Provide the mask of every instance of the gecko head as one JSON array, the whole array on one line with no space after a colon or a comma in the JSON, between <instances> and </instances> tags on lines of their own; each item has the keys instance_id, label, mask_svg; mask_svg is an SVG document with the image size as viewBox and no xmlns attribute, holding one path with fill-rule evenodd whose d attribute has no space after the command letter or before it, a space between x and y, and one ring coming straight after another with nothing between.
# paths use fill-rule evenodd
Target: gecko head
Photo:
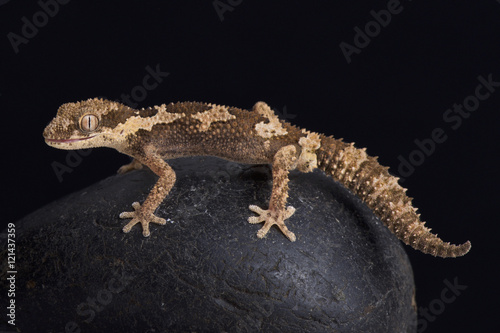
<instances>
[{"instance_id":1,"label":"gecko head","mask_svg":"<svg viewBox=\"0 0 500 333\"><path fill-rule=\"evenodd\" d=\"M56 148L69 150L99 147L103 146L116 148L125 139L120 134L113 131L119 123L124 122L135 110L117 102L95 98L80 102L63 104L58 110L56 117L48 124L43 133L46 143L51 146Z\"/></svg>"}]
</instances>

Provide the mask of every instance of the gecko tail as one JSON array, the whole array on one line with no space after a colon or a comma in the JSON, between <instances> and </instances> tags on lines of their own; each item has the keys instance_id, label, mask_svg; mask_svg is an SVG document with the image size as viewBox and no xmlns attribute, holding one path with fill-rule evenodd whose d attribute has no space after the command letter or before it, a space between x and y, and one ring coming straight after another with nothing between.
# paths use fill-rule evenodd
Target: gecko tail
<instances>
[{"instance_id":1,"label":"gecko tail","mask_svg":"<svg viewBox=\"0 0 500 333\"><path fill-rule=\"evenodd\" d=\"M412 199L406 195L406 189L398 185L398 178L389 174L388 168L380 165L375 157L368 156L365 149L354 148L354 144L348 144L339 139L321 135L321 146L317 151L317 164L319 168L346 187L363 200L375 213L386 226L404 243L424 253L444 258L451 257L457 257L465 255L471 249L471 243L468 241L460 245L456 245L445 242L430 231L420 219L420 215L412 204Z\"/></svg>"},{"instance_id":2,"label":"gecko tail","mask_svg":"<svg viewBox=\"0 0 500 333\"><path fill-rule=\"evenodd\" d=\"M412 232L407 233L408 240L403 239L404 242L412 247L421 251L424 253L443 258L451 258L463 256L470 251L472 242L468 241L460 245L455 245L443 241L434 234L431 233L429 229L424 226L424 223L420 222L419 226Z\"/></svg>"}]
</instances>

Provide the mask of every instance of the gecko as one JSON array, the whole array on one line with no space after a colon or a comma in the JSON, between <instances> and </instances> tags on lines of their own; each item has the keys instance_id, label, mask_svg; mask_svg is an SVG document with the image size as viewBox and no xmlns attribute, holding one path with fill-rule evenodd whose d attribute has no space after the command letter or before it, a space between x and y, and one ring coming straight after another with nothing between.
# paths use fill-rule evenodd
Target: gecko
<instances>
[{"instance_id":1,"label":"gecko","mask_svg":"<svg viewBox=\"0 0 500 333\"><path fill-rule=\"evenodd\" d=\"M296 241L296 235L286 227L285 221L295 213L295 207L287 206L289 175L291 169L306 173L318 168L358 196L390 230L404 243L424 253L445 258L463 256L471 249L470 241L457 245L445 242L427 228L412 204L412 199L406 195L406 189L399 185L398 178L390 174L387 167L380 165L377 158L368 155L365 148L356 148L353 143L347 143L340 139L300 128L280 119L266 103L258 102L249 110L202 102L179 102L138 109L105 99L94 98L79 102L63 104L58 110L55 118L48 124L43 133L45 141L49 146L69 150L99 147L110 147L133 158L132 162L121 167L117 172L124 173L147 165L159 178L142 204L136 202L132 203L133 211L122 212L118 217L131 220L122 228L126 234L137 224L141 224L144 237L150 236L150 223L161 225L167 224L165 219L155 215L155 211L171 190L176 180L176 174L167 161L175 158L191 156L212 156L244 164L270 164L272 168L272 190L267 209L254 205L249 205L249 209L256 214L247 219L251 224L264 223L257 233L258 238L264 238L275 224L290 241Z\"/></svg>"}]
</instances>

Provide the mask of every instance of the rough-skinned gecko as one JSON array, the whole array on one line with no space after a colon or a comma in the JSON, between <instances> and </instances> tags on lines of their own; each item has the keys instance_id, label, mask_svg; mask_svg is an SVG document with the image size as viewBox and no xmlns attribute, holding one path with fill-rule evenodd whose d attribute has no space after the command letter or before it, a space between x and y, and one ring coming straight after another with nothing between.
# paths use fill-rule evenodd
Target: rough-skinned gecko
<instances>
[{"instance_id":1,"label":"rough-skinned gecko","mask_svg":"<svg viewBox=\"0 0 500 333\"><path fill-rule=\"evenodd\" d=\"M377 158L367 155L366 150L355 148L353 144L332 137L299 128L279 119L266 103L258 101L251 110L197 102L179 102L137 110L116 102L96 98L80 102L63 104L58 110L57 115L45 129L43 134L47 144L53 147L70 150L97 147L111 147L134 158L132 162L118 169L121 173L147 166L160 177L143 203L133 202L133 212L121 212L120 218L132 220L122 228L124 232L129 232L135 224L141 223L144 237L150 235L149 223L163 224L167 222L153 213L169 193L176 179L175 172L165 160L187 156L213 156L241 163L254 164L271 164L273 185L268 210L250 204L249 209L258 215L247 218L250 223L265 223L256 235L262 239L274 224L293 242L297 237L285 226L285 221L294 214L295 208L287 206L289 171L295 169L306 173L318 168L359 196L390 230L403 242L423 252L442 257L455 257L465 255L472 248L469 241L461 245L455 245L442 241L425 226L412 204L412 199L406 195L406 190L398 184L398 178L389 174L388 169L377 162Z\"/></svg>"}]
</instances>

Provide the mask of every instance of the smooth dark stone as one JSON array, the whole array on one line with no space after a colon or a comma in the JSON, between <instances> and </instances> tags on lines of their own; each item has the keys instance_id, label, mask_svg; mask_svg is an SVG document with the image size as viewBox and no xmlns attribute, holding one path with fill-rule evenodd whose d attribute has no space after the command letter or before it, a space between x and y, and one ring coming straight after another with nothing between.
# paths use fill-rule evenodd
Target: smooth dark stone
<instances>
[{"instance_id":1,"label":"smooth dark stone","mask_svg":"<svg viewBox=\"0 0 500 333\"><path fill-rule=\"evenodd\" d=\"M291 172L289 204L298 210L286 223L298 238L293 244L276 228L272 228L265 239L258 239L255 234L262 225L250 225L246 219L253 214L248 208L251 203L266 209L271 191L271 167L242 165L208 157L179 159L171 163L177 174L177 183L156 214L167 219L166 226L151 225L151 237L143 238L141 226L135 226L128 235L120 230L129 221L117 218L122 211L132 211L132 201L143 201L157 178L149 169L113 176L44 207L16 223L16 325L23 332L105 332L344 332L416 332L416 313L413 299L415 290L411 266L402 245L359 199L319 171L307 174ZM2 309L6 304L6 278L2 278ZM1 241L3 250L7 248L4 231Z\"/></svg>"}]
</instances>

